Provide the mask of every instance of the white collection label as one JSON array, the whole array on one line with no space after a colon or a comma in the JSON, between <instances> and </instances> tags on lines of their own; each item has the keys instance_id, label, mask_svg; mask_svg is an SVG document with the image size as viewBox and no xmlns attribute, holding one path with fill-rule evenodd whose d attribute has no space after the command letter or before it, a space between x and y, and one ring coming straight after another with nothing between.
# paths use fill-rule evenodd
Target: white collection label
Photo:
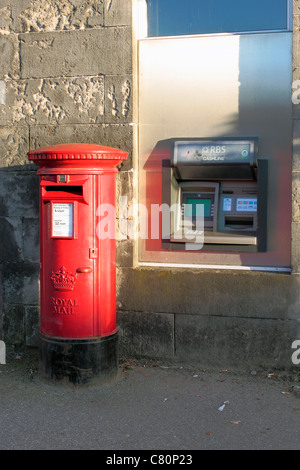
<instances>
[{"instance_id":1,"label":"white collection label","mask_svg":"<svg viewBox=\"0 0 300 470\"><path fill-rule=\"evenodd\" d=\"M53 203L52 208L52 237L64 237L68 238L73 237L73 203Z\"/></svg>"}]
</instances>

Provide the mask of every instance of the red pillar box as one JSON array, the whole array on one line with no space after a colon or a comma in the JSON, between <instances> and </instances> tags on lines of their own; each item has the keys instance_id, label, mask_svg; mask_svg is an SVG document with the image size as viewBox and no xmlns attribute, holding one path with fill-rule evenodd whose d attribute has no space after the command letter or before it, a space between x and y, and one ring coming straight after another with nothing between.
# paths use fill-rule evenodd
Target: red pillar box
<instances>
[{"instance_id":1,"label":"red pillar box","mask_svg":"<svg viewBox=\"0 0 300 470\"><path fill-rule=\"evenodd\" d=\"M67 380L76 384L82 384L95 379L105 379L116 375L118 368L116 310L116 270L115 209L115 178L118 164L127 159L128 153L116 149L92 144L66 144L43 148L28 153L28 158L39 166L40 184L40 260L41 264L40 281L41 324L40 335L41 370L43 375L51 378ZM101 217L107 217L108 231L99 232Z\"/></svg>"}]
</instances>

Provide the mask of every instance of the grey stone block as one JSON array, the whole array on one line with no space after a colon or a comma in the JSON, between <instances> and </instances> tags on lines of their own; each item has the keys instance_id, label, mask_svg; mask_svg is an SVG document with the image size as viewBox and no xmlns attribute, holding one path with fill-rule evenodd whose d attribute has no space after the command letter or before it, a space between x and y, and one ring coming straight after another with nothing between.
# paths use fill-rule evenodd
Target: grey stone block
<instances>
[{"instance_id":1,"label":"grey stone block","mask_svg":"<svg viewBox=\"0 0 300 470\"><path fill-rule=\"evenodd\" d=\"M0 263L1 279L1 288L2 292L1 296L3 305L14 304L24 304L39 305L39 269L40 267L38 263L19 262L13 258L8 261Z\"/></svg>"},{"instance_id":2,"label":"grey stone block","mask_svg":"<svg viewBox=\"0 0 300 470\"><path fill-rule=\"evenodd\" d=\"M99 27L103 27L103 0L51 0L51 3L44 0L8 0L0 0L0 31L9 32L24 32L55 31L81 29Z\"/></svg>"},{"instance_id":3,"label":"grey stone block","mask_svg":"<svg viewBox=\"0 0 300 470\"><path fill-rule=\"evenodd\" d=\"M293 0L293 16L298 15L300 14L300 1L298 0Z\"/></svg>"},{"instance_id":4,"label":"grey stone block","mask_svg":"<svg viewBox=\"0 0 300 470\"><path fill-rule=\"evenodd\" d=\"M82 123L94 123L103 122L104 116L104 76L91 76L85 77L46 79L12 80L7 82L6 99L6 104L0 107L0 122L4 125L45 124Z\"/></svg>"},{"instance_id":5,"label":"grey stone block","mask_svg":"<svg viewBox=\"0 0 300 470\"><path fill-rule=\"evenodd\" d=\"M133 106L132 102L133 90L132 92L133 84L132 75L112 76L105 76L105 123L113 123L132 122L133 116Z\"/></svg>"},{"instance_id":6,"label":"grey stone block","mask_svg":"<svg viewBox=\"0 0 300 470\"><path fill-rule=\"evenodd\" d=\"M20 172L22 171L10 172L0 171L0 216L9 217L39 218L39 178L36 174L36 172Z\"/></svg>"},{"instance_id":7,"label":"grey stone block","mask_svg":"<svg viewBox=\"0 0 300 470\"><path fill-rule=\"evenodd\" d=\"M293 63L296 67L300 65L300 48L299 50L300 42L300 31L296 29L297 30L293 32Z\"/></svg>"},{"instance_id":8,"label":"grey stone block","mask_svg":"<svg viewBox=\"0 0 300 470\"><path fill-rule=\"evenodd\" d=\"M215 316L284 319L296 314L295 307L299 300L299 280L293 276L278 274L252 272L200 270L196 271L166 268L166 269L140 267L132 269L128 268L122 268L118 270L118 290L119 310L174 313L204 316Z\"/></svg>"},{"instance_id":9,"label":"grey stone block","mask_svg":"<svg viewBox=\"0 0 300 470\"><path fill-rule=\"evenodd\" d=\"M117 246L116 250L117 256L117 266L120 267L125 267L123 266L129 267L133 266L134 262L134 242L131 240L124 239L126 240L121 240L117 241Z\"/></svg>"},{"instance_id":10,"label":"grey stone block","mask_svg":"<svg viewBox=\"0 0 300 470\"><path fill-rule=\"evenodd\" d=\"M23 260L22 244L23 246L22 237L22 222L21 218L17 217L0 217L0 263L17 263Z\"/></svg>"},{"instance_id":11,"label":"grey stone block","mask_svg":"<svg viewBox=\"0 0 300 470\"><path fill-rule=\"evenodd\" d=\"M28 263L24 263L23 274L22 296L22 300L25 305L40 305L40 264Z\"/></svg>"},{"instance_id":12,"label":"grey stone block","mask_svg":"<svg viewBox=\"0 0 300 470\"><path fill-rule=\"evenodd\" d=\"M299 222L300 220L300 172L293 172L292 177L292 218L293 222Z\"/></svg>"},{"instance_id":13,"label":"grey stone block","mask_svg":"<svg viewBox=\"0 0 300 470\"><path fill-rule=\"evenodd\" d=\"M27 153L29 149L29 131L28 127L14 126L4 126L0 128L0 172L4 169L17 170L21 170L33 168L32 164L29 163L27 157Z\"/></svg>"},{"instance_id":14,"label":"grey stone block","mask_svg":"<svg viewBox=\"0 0 300 470\"><path fill-rule=\"evenodd\" d=\"M300 272L300 223L298 222L293 222L292 225L292 242L291 246L292 250L291 252L292 268L293 274L299 274Z\"/></svg>"},{"instance_id":15,"label":"grey stone block","mask_svg":"<svg viewBox=\"0 0 300 470\"><path fill-rule=\"evenodd\" d=\"M39 335L40 321L40 317L39 308L35 306L25 306L25 340L26 346L33 347L39 347Z\"/></svg>"},{"instance_id":16,"label":"grey stone block","mask_svg":"<svg viewBox=\"0 0 300 470\"><path fill-rule=\"evenodd\" d=\"M130 171L122 170L117 174L116 181L116 199L118 204L120 198L122 198L122 204L119 211L117 207L116 216L119 218L127 217L134 197L134 172Z\"/></svg>"},{"instance_id":17,"label":"grey stone block","mask_svg":"<svg viewBox=\"0 0 300 470\"><path fill-rule=\"evenodd\" d=\"M9 304L4 309L3 321L4 339L5 343L9 345L24 345L25 335L24 310L23 305Z\"/></svg>"},{"instance_id":18,"label":"grey stone block","mask_svg":"<svg viewBox=\"0 0 300 470\"><path fill-rule=\"evenodd\" d=\"M23 280L24 274L23 267L23 263L14 262L13 260L8 261L10 262L0 263L2 290L3 310L5 307L5 305L18 303L22 305L23 299Z\"/></svg>"},{"instance_id":19,"label":"grey stone block","mask_svg":"<svg viewBox=\"0 0 300 470\"><path fill-rule=\"evenodd\" d=\"M181 361L195 362L206 367L220 367L224 369L232 367L250 370L254 367L270 368L281 368L292 367L291 355L293 351L291 347L293 342L297 337L298 322L261 319L240 318L204 317L198 316L176 315L175 322L175 342L176 358Z\"/></svg>"},{"instance_id":20,"label":"grey stone block","mask_svg":"<svg viewBox=\"0 0 300 470\"><path fill-rule=\"evenodd\" d=\"M89 30L75 31L64 31L52 33L38 33L24 34L20 35L21 45L21 78L69 77L74 76L90 75L95 76L103 74L117 75L118 74L132 74L131 51L131 29L128 27L120 27L118 28L105 28Z\"/></svg>"},{"instance_id":21,"label":"grey stone block","mask_svg":"<svg viewBox=\"0 0 300 470\"><path fill-rule=\"evenodd\" d=\"M20 76L20 71L19 48L19 44L17 35L11 34L1 34L1 25L0 27L0 48L1 52L0 57L0 79L19 78Z\"/></svg>"},{"instance_id":22,"label":"grey stone block","mask_svg":"<svg viewBox=\"0 0 300 470\"><path fill-rule=\"evenodd\" d=\"M300 120L298 119L294 119L293 122L293 171L300 171L300 142L299 138L300 134ZM298 106L299 106L300 109L300 103ZM299 94L299 98L300 100L300 96Z\"/></svg>"},{"instance_id":23,"label":"grey stone block","mask_svg":"<svg viewBox=\"0 0 300 470\"><path fill-rule=\"evenodd\" d=\"M1 11L0 20L0 30L6 34L9 32L20 32L19 15L32 4L32 0L0 0L0 13Z\"/></svg>"},{"instance_id":24,"label":"grey stone block","mask_svg":"<svg viewBox=\"0 0 300 470\"><path fill-rule=\"evenodd\" d=\"M43 0L37 0L33 3L31 2L27 7L19 9L17 17L17 28L23 32L55 31L81 29L103 26L103 0L53 0L50 2Z\"/></svg>"},{"instance_id":25,"label":"grey stone block","mask_svg":"<svg viewBox=\"0 0 300 470\"><path fill-rule=\"evenodd\" d=\"M104 0L104 4L105 26L130 25L132 21L132 0L122 0L121 8L119 0Z\"/></svg>"},{"instance_id":26,"label":"grey stone block","mask_svg":"<svg viewBox=\"0 0 300 470\"><path fill-rule=\"evenodd\" d=\"M174 354L174 320L173 315L156 314L152 314L136 312L118 312L118 325L120 329L119 342L119 346L120 354L126 356L162 358L173 358Z\"/></svg>"},{"instance_id":27,"label":"grey stone block","mask_svg":"<svg viewBox=\"0 0 300 470\"><path fill-rule=\"evenodd\" d=\"M23 218L23 229L22 233L23 243L23 256L25 262L35 263L39 263L40 259L39 258L40 236L40 230L39 228L40 222L39 218Z\"/></svg>"}]
</instances>

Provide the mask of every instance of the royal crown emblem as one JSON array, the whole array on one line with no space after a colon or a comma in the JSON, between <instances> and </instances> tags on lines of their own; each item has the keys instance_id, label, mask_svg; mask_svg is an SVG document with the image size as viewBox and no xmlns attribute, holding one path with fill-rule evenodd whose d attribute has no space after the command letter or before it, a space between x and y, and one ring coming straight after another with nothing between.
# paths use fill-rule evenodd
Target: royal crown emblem
<instances>
[{"instance_id":1,"label":"royal crown emblem","mask_svg":"<svg viewBox=\"0 0 300 470\"><path fill-rule=\"evenodd\" d=\"M52 280L55 289L58 290L73 290L77 275L69 272L67 270L63 265L57 272L52 272L51 280Z\"/></svg>"}]
</instances>

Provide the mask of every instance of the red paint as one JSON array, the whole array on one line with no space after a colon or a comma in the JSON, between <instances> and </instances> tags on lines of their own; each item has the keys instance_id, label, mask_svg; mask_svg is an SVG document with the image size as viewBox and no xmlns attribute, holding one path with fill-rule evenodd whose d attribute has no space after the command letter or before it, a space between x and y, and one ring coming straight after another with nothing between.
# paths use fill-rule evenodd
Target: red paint
<instances>
[{"instance_id":1,"label":"red paint","mask_svg":"<svg viewBox=\"0 0 300 470\"><path fill-rule=\"evenodd\" d=\"M98 239L96 230L99 219L95 213L101 204L109 204L115 206L115 178L118 164L127 159L128 153L117 149L89 144L67 144L39 149L28 153L28 158L39 166L40 184L40 250L41 270L40 274L41 316L41 332L45 335L61 338L86 338L107 336L117 332L116 321L116 243L115 238Z\"/></svg>"}]
</instances>

